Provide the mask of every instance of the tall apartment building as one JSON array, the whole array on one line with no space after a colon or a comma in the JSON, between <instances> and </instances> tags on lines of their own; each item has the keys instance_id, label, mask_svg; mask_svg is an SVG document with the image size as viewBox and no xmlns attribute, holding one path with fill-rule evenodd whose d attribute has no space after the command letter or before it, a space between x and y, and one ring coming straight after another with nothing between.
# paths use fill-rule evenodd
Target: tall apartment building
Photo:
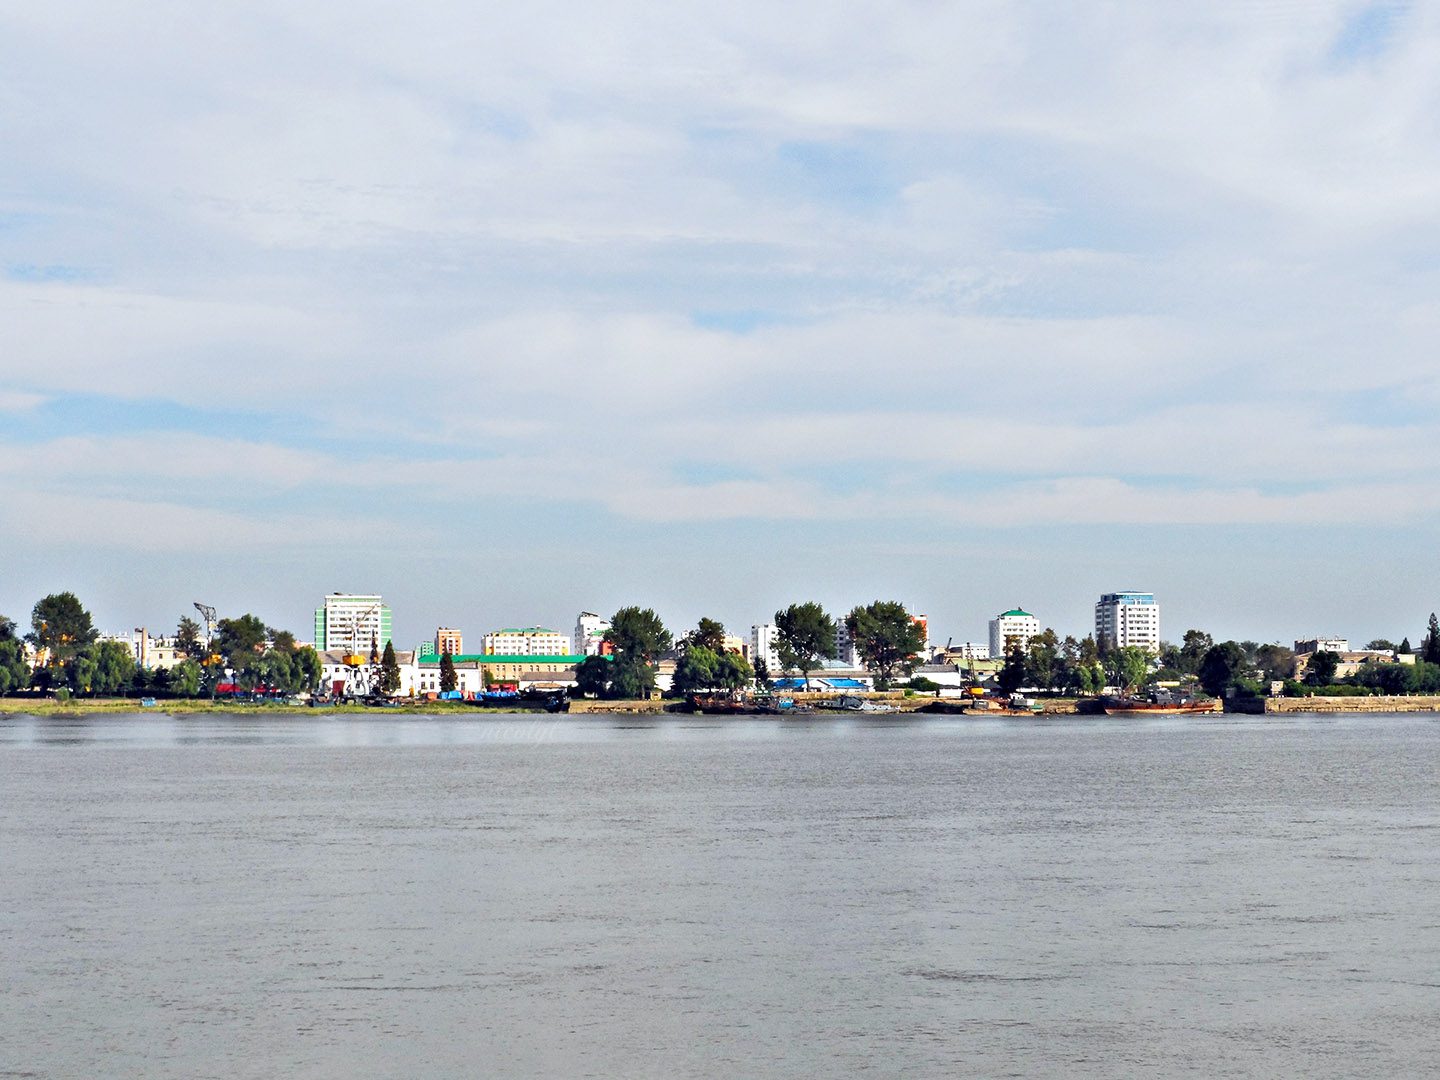
<instances>
[{"instance_id":1,"label":"tall apartment building","mask_svg":"<svg viewBox=\"0 0 1440 1080\"><path fill-rule=\"evenodd\" d=\"M752 624L750 639L750 661L753 666L758 661L763 661L772 676L778 675L782 669L777 649L778 641L778 630L775 624Z\"/></svg>"},{"instance_id":2,"label":"tall apartment building","mask_svg":"<svg viewBox=\"0 0 1440 1080\"><path fill-rule=\"evenodd\" d=\"M572 643L569 636L544 627L526 627L501 629L483 636L483 655L560 656L569 654Z\"/></svg>"},{"instance_id":3,"label":"tall apartment building","mask_svg":"<svg viewBox=\"0 0 1440 1080\"><path fill-rule=\"evenodd\" d=\"M1022 609L1015 608L998 615L989 622L990 652L991 657L1004 657L1009 648L1016 647L1025 650L1030 639L1040 634L1041 628L1038 618Z\"/></svg>"},{"instance_id":4,"label":"tall apartment building","mask_svg":"<svg viewBox=\"0 0 1440 1080\"><path fill-rule=\"evenodd\" d=\"M323 651L335 649L368 651L373 640L377 648L382 649L391 639L391 610L378 595L332 593L325 598L323 606L314 610L314 643L317 650Z\"/></svg>"},{"instance_id":5,"label":"tall apartment building","mask_svg":"<svg viewBox=\"0 0 1440 1080\"><path fill-rule=\"evenodd\" d=\"M436 629L435 642L435 655L442 655L448 652L453 656L463 654L463 635L459 629L440 627Z\"/></svg>"},{"instance_id":6,"label":"tall apartment building","mask_svg":"<svg viewBox=\"0 0 1440 1080\"><path fill-rule=\"evenodd\" d=\"M835 644L836 648L836 660L849 667L858 667L862 666L857 648L845 623L843 618L836 620Z\"/></svg>"},{"instance_id":7,"label":"tall apartment building","mask_svg":"<svg viewBox=\"0 0 1440 1080\"><path fill-rule=\"evenodd\" d=\"M578 617L571 641L571 652L575 655L600 655L604 650L603 636L611 625L610 621L592 612L581 612Z\"/></svg>"},{"instance_id":8,"label":"tall apartment building","mask_svg":"<svg viewBox=\"0 0 1440 1080\"><path fill-rule=\"evenodd\" d=\"M1095 607L1095 641L1103 649L1137 647L1157 655L1160 648L1160 619L1159 608L1152 593L1130 592L1117 592L1102 595Z\"/></svg>"}]
</instances>

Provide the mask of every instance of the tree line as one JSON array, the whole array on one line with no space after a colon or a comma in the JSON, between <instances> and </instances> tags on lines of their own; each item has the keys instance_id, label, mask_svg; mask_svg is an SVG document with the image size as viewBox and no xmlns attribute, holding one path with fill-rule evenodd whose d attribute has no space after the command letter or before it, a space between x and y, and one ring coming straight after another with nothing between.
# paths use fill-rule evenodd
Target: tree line
<instances>
[{"instance_id":1,"label":"tree line","mask_svg":"<svg viewBox=\"0 0 1440 1080\"><path fill-rule=\"evenodd\" d=\"M1187 630L1180 643L1162 642L1157 655L1134 647L1103 649L1091 637L1058 639L1051 628L1008 650L996 683L1007 694L1023 686L1060 693L1093 694L1108 686L1131 692L1159 683L1190 683L1217 697L1232 692L1262 696L1271 682L1284 682L1288 694L1310 694L1325 688L1334 693L1440 693L1440 623L1432 613L1419 650L1412 650L1408 636L1397 645L1388 639L1374 639L1365 646L1367 651L1415 654L1415 663L1364 663L1356 674L1336 680L1339 655L1323 651L1310 655L1304 681L1294 679L1297 654L1285 646L1247 641L1215 641L1209 633L1196 629Z\"/></svg>"},{"instance_id":2,"label":"tree line","mask_svg":"<svg viewBox=\"0 0 1440 1080\"><path fill-rule=\"evenodd\" d=\"M323 668L314 647L298 645L290 632L272 628L252 613L217 621L214 634L207 640L195 619L182 616L176 630L176 652L182 659L170 668L142 668L127 643L100 640L91 616L76 595L68 591L45 596L32 608L29 632L21 636L14 621L0 615L0 695L30 688L83 696L139 694L191 698L215 691L227 675L239 690L287 693L313 692L318 686ZM31 672L26 660L26 642L40 652L44 661Z\"/></svg>"},{"instance_id":3,"label":"tree line","mask_svg":"<svg viewBox=\"0 0 1440 1080\"><path fill-rule=\"evenodd\" d=\"M677 653L673 689L680 694L704 690L740 690L753 686L765 687L779 674L804 678L808 689L810 673L838 656L838 630L843 626L879 689L889 688L898 678L910 675L921 660L926 646L924 631L898 601L878 601L857 607L838 620L816 602L795 603L775 613L776 651L781 670L772 673L763 657L756 657L753 664L740 654L724 647L725 627L717 620L702 617L695 628L676 638L652 609L633 606L617 610L603 639L607 655L587 657L577 668L577 689L579 693L613 699L645 698L654 694L656 663L669 653Z\"/></svg>"}]
</instances>

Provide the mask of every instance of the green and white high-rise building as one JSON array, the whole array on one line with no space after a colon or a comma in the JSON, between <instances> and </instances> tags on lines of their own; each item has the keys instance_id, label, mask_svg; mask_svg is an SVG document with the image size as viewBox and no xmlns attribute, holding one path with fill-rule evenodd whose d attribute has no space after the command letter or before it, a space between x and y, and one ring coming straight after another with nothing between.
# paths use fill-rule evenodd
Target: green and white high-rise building
<instances>
[{"instance_id":1,"label":"green and white high-rise building","mask_svg":"<svg viewBox=\"0 0 1440 1080\"><path fill-rule=\"evenodd\" d=\"M373 641L379 650L392 640L392 626L391 610L378 595L369 595L334 593L326 596L323 606L315 609L314 639L317 650L348 650L352 648L363 653L369 650Z\"/></svg>"}]
</instances>

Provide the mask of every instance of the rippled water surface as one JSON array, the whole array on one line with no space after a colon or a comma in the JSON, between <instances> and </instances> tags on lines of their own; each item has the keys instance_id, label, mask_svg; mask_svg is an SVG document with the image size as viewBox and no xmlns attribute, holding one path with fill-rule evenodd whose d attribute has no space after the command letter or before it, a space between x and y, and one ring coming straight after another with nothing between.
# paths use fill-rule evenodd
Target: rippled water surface
<instances>
[{"instance_id":1,"label":"rippled water surface","mask_svg":"<svg viewBox=\"0 0 1440 1080\"><path fill-rule=\"evenodd\" d=\"M383 717L0 719L0 1076L229 1077L1400 1076L1434 1075L1440 1058L1440 722L1424 717L1191 718L1160 721L764 721Z\"/></svg>"}]
</instances>

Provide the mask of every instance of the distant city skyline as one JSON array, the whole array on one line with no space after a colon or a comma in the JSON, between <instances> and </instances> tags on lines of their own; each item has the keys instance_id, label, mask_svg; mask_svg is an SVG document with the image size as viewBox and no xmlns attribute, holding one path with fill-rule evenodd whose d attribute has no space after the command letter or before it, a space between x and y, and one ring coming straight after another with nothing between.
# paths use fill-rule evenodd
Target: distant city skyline
<instances>
[{"instance_id":1,"label":"distant city skyline","mask_svg":"<svg viewBox=\"0 0 1440 1080\"><path fill-rule=\"evenodd\" d=\"M1018 603L1061 633L1086 633L1099 593L1138 587L1160 596L1167 639L1192 626L1233 638L1416 636L1440 598L1423 595L1440 534L1440 300L1438 9L1359 0L1191 5L687 5L491 11L445 0L414 10L226 1L164 12L164 33L123 6L13 6L0 19L0 478L0 611L22 621L38 596L72 588L108 627L173 622L198 599L302 632L326 591L378 591L393 602L396 636L573 620L575 611L651 605L678 629L704 614L741 630L796 599L833 607L894 597L930 614L935 634L983 640L987 620Z\"/></svg>"},{"instance_id":2,"label":"distant city skyline","mask_svg":"<svg viewBox=\"0 0 1440 1080\"><path fill-rule=\"evenodd\" d=\"M832 616L839 619L855 606L876 599L900 599L913 614L927 614L932 646L943 646L948 638L958 645L970 642L991 643L992 620L1017 606L1012 603L989 612L962 613L954 623L933 614L944 607L935 604L925 605L905 596L866 596L832 604L817 596L797 594L750 615L725 616L718 604L683 616L638 596L604 608L605 617L630 604L654 608L676 637L693 628L701 617L719 618L730 634L749 640L752 625L771 622L776 611L792 602L818 599ZM449 621L420 622L404 603L395 604L390 594L373 591L363 596L383 598L385 611L393 617L392 638L397 648L409 650L434 637L437 629L448 628L475 643L474 653L483 651L482 639L488 634L512 626L542 627L568 637L573 634L577 615L597 608L578 605L568 616L558 613L552 619L530 617L522 612L514 618L486 617L495 607L483 604L470 613L452 611ZM1162 609L1161 640L1178 645L1187 629L1198 629L1212 634L1217 641L1228 639L1273 642L1288 646L1297 640L1331 635L1346 638L1358 646L1377 638L1421 640L1429 611L1419 617L1416 625L1357 632L1356 623L1338 616L1317 624L1297 622L1292 629L1265 636L1233 631L1222 624L1174 620L1171 604L1163 594L1148 589ZM126 633L143 625L152 635L170 634L181 617L195 617L193 609L177 611L167 622L163 616L147 619L112 616L114 603L72 588L91 612L96 629L106 633ZM1089 604L1067 606L1072 609L1084 608L1085 621L1049 616L1049 605L1027 602L1019 606L1037 618L1040 628L1053 628L1058 635L1080 638L1094 634L1096 601L1104 594L1098 590L1090 595ZM274 617L258 606L219 607L217 618L232 618L250 612L276 628L292 632L298 640L309 640L316 618L315 605L323 603L329 594L316 594L311 598L306 619L293 622ZM28 629L30 609L43 593L26 603L0 608L0 613L15 620L22 632ZM286 602L286 610L308 605ZM58 586L44 592L63 591Z\"/></svg>"}]
</instances>

